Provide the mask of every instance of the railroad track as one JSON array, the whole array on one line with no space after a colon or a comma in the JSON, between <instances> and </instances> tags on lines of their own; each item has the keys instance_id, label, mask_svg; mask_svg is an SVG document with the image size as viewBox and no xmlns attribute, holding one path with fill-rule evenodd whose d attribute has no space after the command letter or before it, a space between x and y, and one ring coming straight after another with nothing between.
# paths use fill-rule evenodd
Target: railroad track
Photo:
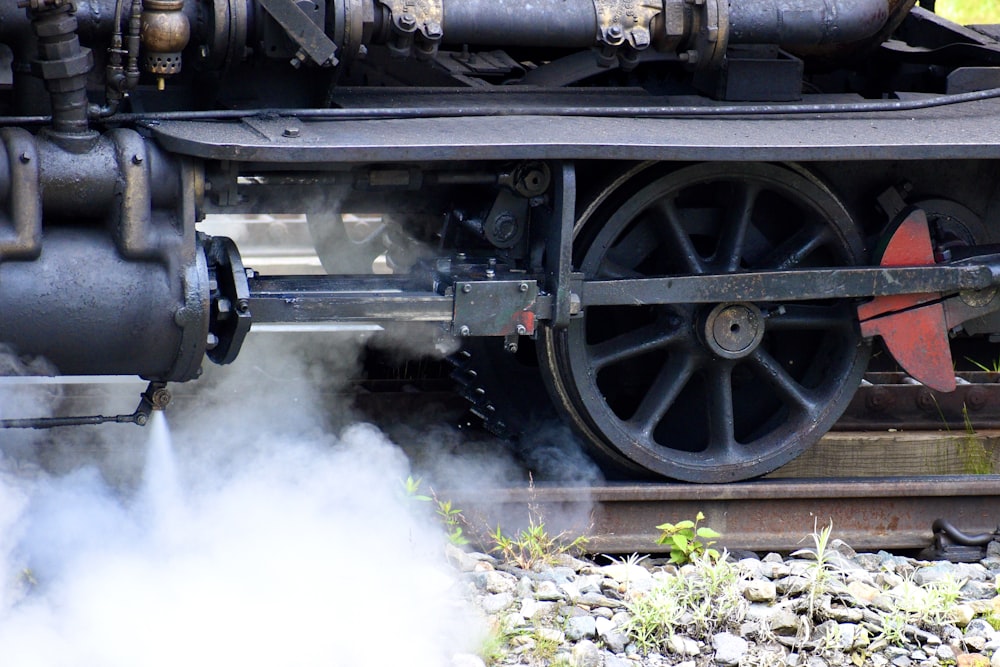
<instances>
[{"instance_id":1,"label":"railroad track","mask_svg":"<svg viewBox=\"0 0 1000 667\"><path fill-rule=\"evenodd\" d=\"M942 518L967 534L995 533L1000 525L1000 475L875 479L763 480L733 484L698 485L667 483L609 485L587 488L536 485L529 487L441 493L464 511L469 521L518 530L517 521L526 522L530 506L536 517L542 517L551 535L563 531L590 536L587 549L595 553L619 554L663 552L656 542L658 524L694 517L699 511L706 515L704 523L722 534L718 544L732 550L789 552L809 545L803 540L818 529L832 523L834 535L858 550L917 550L930 546L934 536L932 524Z\"/></svg>"}]
</instances>

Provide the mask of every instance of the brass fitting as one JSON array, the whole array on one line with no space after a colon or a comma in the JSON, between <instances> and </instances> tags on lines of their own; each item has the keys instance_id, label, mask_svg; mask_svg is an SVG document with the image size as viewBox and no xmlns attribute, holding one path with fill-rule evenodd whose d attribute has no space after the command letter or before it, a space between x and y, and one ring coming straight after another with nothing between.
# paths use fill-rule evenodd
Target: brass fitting
<instances>
[{"instance_id":1,"label":"brass fitting","mask_svg":"<svg viewBox=\"0 0 1000 667\"><path fill-rule=\"evenodd\" d=\"M144 55L143 63L145 71L158 76L158 87L162 89L164 77L176 74L181 71L181 53L188 44L190 37L190 27L188 18L183 12L184 0L144 0L141 25L141 39Z\"/></svg>"}]
</instances>

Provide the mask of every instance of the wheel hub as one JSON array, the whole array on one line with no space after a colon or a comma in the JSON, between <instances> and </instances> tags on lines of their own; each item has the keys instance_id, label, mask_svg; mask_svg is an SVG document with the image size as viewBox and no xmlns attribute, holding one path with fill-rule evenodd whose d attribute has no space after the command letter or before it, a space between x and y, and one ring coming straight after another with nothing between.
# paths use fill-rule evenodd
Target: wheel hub
<instances>
[{"instance_id":1,"label":"wheel hub","mask_svg":"<svg viewBox=\"0 0 1000 667\"><path fill-rule=\"evenodd\" d=\"M739 359L747 356L755 350L762 340L765 328L762 313L753 303L723 303L716 306L708 313L703 329L703 339L707 347L717 356L727 359Z\"/></svg>"}]
</instances>

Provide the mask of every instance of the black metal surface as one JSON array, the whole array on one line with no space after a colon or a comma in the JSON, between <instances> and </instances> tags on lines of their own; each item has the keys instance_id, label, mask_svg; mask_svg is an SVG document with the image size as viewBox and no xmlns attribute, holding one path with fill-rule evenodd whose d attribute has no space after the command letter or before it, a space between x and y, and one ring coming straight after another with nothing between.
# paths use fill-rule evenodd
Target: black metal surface
<instances>
[{"instance_id":1,"label":"black metal surface","mask_svg":"<svg viewBox=\"0 0 1000 667\"><path fill-rule=\"evenodd\" d=\"M688 481L721 482L758 476L784 464L818 439L845 409L865 370L869 349L858 334L851 309L838 300L786 305L765 320L758 309L724 304L715 307L686 303L643 307L641 297L619 294L611 307L589 307L563 331L544 332L542 370L562 410L595 448L623 457L659 475ZM663 273L716 274L746 270L854 264L861 259L860 240L844 208L827 190L800 172L769 165L700 165L670 172L648 169L617 188L579 224L574 263L586 278L628 277L629 281ZM737 288L727 294L744 296Z\"/></svg>"},{"instance_id":2,"label":"black metal surface","mask_svg":"<svg viewBox=\"0 0 1000 667\"><path fill-rule=\"evenodd\" d=\"M660 278L640 278L624 280L590 280L583 282L582 297L583 306L601 306L621 304L645 305L679 303L716 303L736 299L740 301L809 301L819 299L879 296L898 294L949 293L965 290L982 290L992 286L1000 279L1000 262L993 256L983 258L984 266L942 265L919 267L880 267L754 271L725 275L682 275Z\"/></svg>"},{"instance_id":3,"label":"black metal surface","mask_svg":"<svg viewBox=\"0 0 1000 667\"><path fill-rule=\"evenodd\" d=\"M253 123L164 120L150 122L150 128L165 147L178 153L213 159L280 162L350 162L467 159L612 159L641 160L858 160L967 159L1000 157L1000 137L981 131L1000 117L1000 103L990 100L937 109L866 114L861 108L846 110L838 116L815 117L805 108L798 117L720 118L704 107L687 107L687 116L704 118L657 118L656 106L630 107L615 117L606 108L576 109L571 117L541 105L533 109L502 98L473 118L460 106L449 111L419 109L415 118L392 118L406 113L405 106L376 111L387 118L372 120L315 121L304 124L298 137L282 137L288 120L277 118ZM752 106L732 109L733 114L753 114ZM659 115L672 116L670 108L659 111Z\"/></svg>"}]
</instances>

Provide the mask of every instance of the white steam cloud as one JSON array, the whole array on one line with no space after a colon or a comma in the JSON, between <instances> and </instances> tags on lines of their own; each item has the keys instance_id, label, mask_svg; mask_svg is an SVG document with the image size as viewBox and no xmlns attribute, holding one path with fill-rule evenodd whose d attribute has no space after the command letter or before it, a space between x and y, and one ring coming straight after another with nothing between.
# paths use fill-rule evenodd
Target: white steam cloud
<instances>
[{"instance_id":1,"label":"white steam cloud","mask_svg":"<svg viewBox=\"0 0 1000 667\"><path fill-rule=\"evenodd\" d=\"M318 391L300 379L343 378L357 361L357 343L349 343L342 354L329 354L329 339L307 340L304 349L264 349L265 338L251 337L238 363L202 379L198 398L180 396L169 412L172 435L161 415L146 429L110 425L83 439L98 453L93 463L57 474L34 468L26 475L19 453L4 453L0 473L0 664L22 667L98 666L103 667L313 665L441 667L458 653L476 650L481 632L443 558L444 533L425 505L404 498L401 482L410 472L406 456L375 427L359 423L339 428L335 391Z\"/></svg>"}]
</instances>

